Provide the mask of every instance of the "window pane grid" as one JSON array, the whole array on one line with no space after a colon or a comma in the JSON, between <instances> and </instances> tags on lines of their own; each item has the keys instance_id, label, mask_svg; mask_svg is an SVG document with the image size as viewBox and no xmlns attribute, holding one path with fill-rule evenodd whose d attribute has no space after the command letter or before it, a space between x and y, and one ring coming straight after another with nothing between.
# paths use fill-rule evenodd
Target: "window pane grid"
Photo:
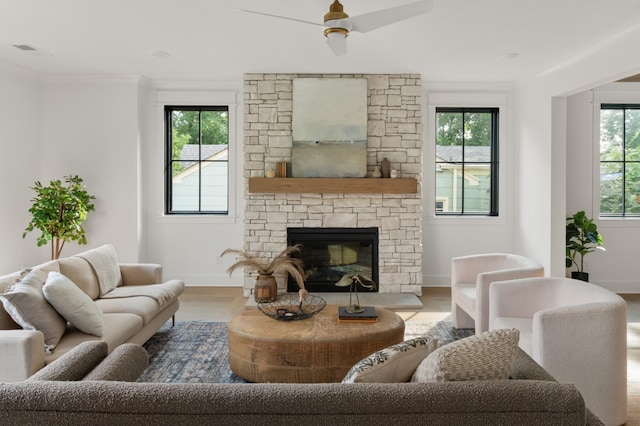
<instances>
[{"instance_id":1,"label":"window pane grid","mask_svg":"<svg viewBox=\"0 0 640 426\"><path fill-rule=\"evenodd\" d=\"M640 216L640 105L630 104L602 104L600 114L600 215L604 217L635 217Z\"/></svg>"},{"instance_id":2,"label":"window pane grid","mask_svg":"<svg viewBox=\"0 0 640 426\"><path fill-rule=\"evenodd\" d=\"M497 136L498 108L436 108L436 173L435 180L436 190L435 211L436 215L497 215Z\"/></svg>"},{"instance_id":3,"label":"window pane grid","mask_svg":"<svg viewBox=\"0 0 640 426\"><path fill-rule=\"evenodd\" d=\"M166 106L165 110L166 146L168 159L166 169L172 173L166 173L165 196L165 213L170 214L228 214L228 201L229 197L228 184L228 106L204 106L200 107L180 106Z\"/></svg>"}]
</instances>

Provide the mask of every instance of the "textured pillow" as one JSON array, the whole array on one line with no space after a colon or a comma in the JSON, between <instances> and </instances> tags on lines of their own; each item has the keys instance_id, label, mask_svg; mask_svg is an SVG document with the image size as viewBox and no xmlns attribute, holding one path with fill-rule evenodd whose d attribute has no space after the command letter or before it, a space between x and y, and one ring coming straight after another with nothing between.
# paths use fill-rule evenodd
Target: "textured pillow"
<instances>
[{"instance_id":1,"label":"textured pillow","mask_svg":"<svg viewBox=\"0 0 640 426\"><path fill-rule=\"evenodd\" d=\"M408 382L411 378L413 373L420 362L438 347L438 343L437 339L424 337L418 337L386 348L376 352L360 361L353 366L342 381L342 383L357 383L361 382L376 383L393 383Z\"/></svg>"},{"instance_id":2,"label":"textured pillow","mask_svg":"<svg viewBox=\"0 0 640 426\"><path fill-rule=\"evenodd\" d=\"M519 341L519 329L498 329L462 339L443 346L433 352L422 361L411 378L411 382L439 382L450 381L507 379L514 365Z\"/></svg>"},{"instance_id":3,"label":"textured pillow","mask_svg":"<svg viewBox=\"0 0 640 426\"><path fill-rule=\"evenodd\" d=\"M37 330L43 333L47 352L51 350L58 344L66 329L67 323L46 300L43 294L43 285L47 276L43 271L30 271L26 270L18 279L4 294L0 295L0 299L6 311L16 323L26 330Z\"/></svg>"},{"instance_id":4,"label":"textured pillow","mask_svg":"<svg viewBox=\"0 0 640 426\"><path fill-rule=\"evenodd\" d=\"M103 333L104 323L102 312L96 303L70 280L62 274L53 271L49 273L43 288L44 296L57 311L76 328L86 333L102 337Z\"/></svg>"}]
</instances>

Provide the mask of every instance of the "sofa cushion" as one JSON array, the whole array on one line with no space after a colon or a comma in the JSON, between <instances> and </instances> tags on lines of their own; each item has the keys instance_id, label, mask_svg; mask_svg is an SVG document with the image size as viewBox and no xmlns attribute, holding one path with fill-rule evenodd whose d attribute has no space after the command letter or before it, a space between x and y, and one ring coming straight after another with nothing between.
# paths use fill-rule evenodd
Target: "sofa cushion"
<instances>
[{"instance_id":1,"label":"sofa cushion","mask_svg":"<svg viewBox=\"0 0 640 426\"><path fill-rule=\"evenodd\" d=\"M157 302L152 298L141 296L136 297L119 298L109 299L97 299L95 302L102 311L104 313L131 313L140 316L146 326L161 310Z\"/></svg>"},{"instance_id":2,"label":"sofa cushion","mask_svg":"<svg viewBox=\"0 0 640 426\"><path fill-rule=\"evenodd\" d=\"M456 299L459 305L468 312L473 312L475 309L476 300L477 296L477 287L475 283L472 284L468 283L457 283L452 290L456 292Z\"/></svg>"},{"instance_id":3,"label":"sofa cushion","mask_svg":"<svg viewBox=\"0 0 640 426\"><path fill-rule=\"evenodd\" d=\"M518 349L519 331L515 329L497 329L499 330L487 331L475 336L468 337L440 347L425 358L417 368L411 379L412 382L436 382L470 380L487 380L508 379L510 373L513 368Z\"/></svg>"},{"instance_id":4,"label":"sofa cushion","mask_svg":"<svg viewBox=\"0 0 640 426\"><path fill-rule=\"evenodd\" d=\"M86 251L75 256L79 257L87 261L91 267L98 281L99 291L99 296L101 297L121 284L122 280L115 249L111 244L107 244L100 247Z\"/></svg>"},{"instance_id":5,"label":"sofa cushion","mask_svg":"<svg viewBox=\"0 0 640 426\"><path fill-rule=\"evenodd\" d=\"M93 381L100 380L133 382L137 380L149 365L149 356L146 350L142 346L131 343L124 343L116 348L92 370L82 379Z\"/></svg>"},{"instance_id":6,"label":"sofa cushion","mask_svg":"<svg viewBox=\"0 0 640 426\"><path fill-rule=\"evenodd\" d=\"M59 313L76 328L86 333L101 337L103 334L104 323L101 310L91 298L81 290L68 278L57 272L50 272L43 287L44 296Z\"/></svg>"},{"instance_id":7,"label":"sofa cushion","mask_svg":"<svg viewBox=\"0 0 640 426\"><path fill-rule=\"evenodd\" d=\"M45 272L25 270L14 284L6 290L4 294L0 295L0 299L6 311L16 323L26 330L37 330L43 333L46 347L48 350L52 349L58 344L66 329L66 321L46 300L43 293L43 285L47 276Z\"/></svg>"},{"instance_id":8,"label":"sofa cushion","mask_svg":"<svg viewBox=\"0 0 640 426\"><path fill-rule=\"evenodd\" d=\"M437 339L426 337L418 337L391 346L376 352L370 355L357 363L351 368L341 383L358 383L362 382L377 383L389 383L408 382L411 378L417 366L432 352L437 349L438 345Z\"/></svg>"},{"instance_id":9,"label":"sofa cushion","mask_svg":"<svg viewBox=\"0 0 640 426\"><path fill-rule=\"evenodd\" d=\"M66 332L53 353L49 354L45 354L45 362L49 363L69 351L82 342L92 340L101 340L107 343L109 352L113 351L117 346L127 341L139 332L143 327L143 321L139 316L128 313L115 313L113 314L104 314L104 335L100 338L83 332L72 326L68 327Z\"/></svg>"},{"instance_id":10,"label":"sofa cushion","mask_svg":"<svg viewBox=\"0 0 640 426\"><path fill-rule=\"evenodd\" d=\"M99 297L99 287L97 278L91 267L87 261L79 257L70 257L68 258L59 259L59 272L71 280L72 282L92 299L95 299Z\"/></svg>"},{"instance_id":11,"label":"sofa cushion","mask_svg":"<svg viewBox=\"0 0 640 426\"><path fill-rule=\"evenodd\" d=\"M51 381L79 381L92 371L107 355L107 343L100 341L87 341L79 344L73 349L49 364L26 380Z\"/></svg>"},{"instance_id":12,"label":"sofa cushion","mask_svg":"<svg viewBox=\"0 0 640 426\"><path fill-rule=\"evenodd\" d=\"M116 289L107 294L104 298L95 301L104 313L111 313L126 312L133 313L142 317L146 325L163 309L176 301L178 297L184 290L184 282L179 280L170 280L165 283L134 286L123 286ZM122 297L115 296L122 293Z\"/></svg>"}]
</instances>

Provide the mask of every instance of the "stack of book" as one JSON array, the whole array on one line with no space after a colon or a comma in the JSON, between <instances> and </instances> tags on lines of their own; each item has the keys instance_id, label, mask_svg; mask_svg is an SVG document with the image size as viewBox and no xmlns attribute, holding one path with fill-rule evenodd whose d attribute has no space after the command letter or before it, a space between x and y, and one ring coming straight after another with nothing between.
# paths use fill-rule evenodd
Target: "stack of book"
<instances>
[{"instance_id":1,"label":"stack of book","mask_svg":"<svg viewBox=\"0 0 640 426\"><path fill-rule=\"evenodd\" d=\"M338 309L338 321L342 323L348 322L355 323L366 323L377 322L377 315L375 307L371 306L363 307L364 311L360 313L352 313L347 310L348 308L341 305Z\"/></svg>"}]
</instances>

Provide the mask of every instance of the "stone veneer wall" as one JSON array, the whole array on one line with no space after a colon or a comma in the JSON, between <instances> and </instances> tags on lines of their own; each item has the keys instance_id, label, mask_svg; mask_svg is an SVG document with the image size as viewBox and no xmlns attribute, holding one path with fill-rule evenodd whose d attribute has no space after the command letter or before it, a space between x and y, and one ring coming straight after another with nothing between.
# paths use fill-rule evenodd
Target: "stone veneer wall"
<instances>
[{"instance_id":1,"label":"stone veneer wall","mask_svg":"<svg viewBox=\"0 0 640 426\"><path fill-rule=\"evenodd\" d=\"M421 294L422 280L422 204L421 195L422 167L421 152L422 139L421 76L412 74L363 75L359 74L246 74L244 82L244 173L246 206L245 211L244 250L270 258L286 247L287 227L379 227L379 291L387 293L410 293ZM400 177L412 177L418 179L418 192L414 194L349 194L333 193L257 194L248 192L248 177L264 177L266 167L281 161L291 161L292 141L292 79L305 78L366 78L368 82L368 123L367 160L369 173L386 157L390 160L392 169L398 170ZM244 285L244 294L248 297L254 286L255 278L246 275ZM283 291L287 288L283 279L279 279L279 290Z\"/></svg>"}]
</instances>

